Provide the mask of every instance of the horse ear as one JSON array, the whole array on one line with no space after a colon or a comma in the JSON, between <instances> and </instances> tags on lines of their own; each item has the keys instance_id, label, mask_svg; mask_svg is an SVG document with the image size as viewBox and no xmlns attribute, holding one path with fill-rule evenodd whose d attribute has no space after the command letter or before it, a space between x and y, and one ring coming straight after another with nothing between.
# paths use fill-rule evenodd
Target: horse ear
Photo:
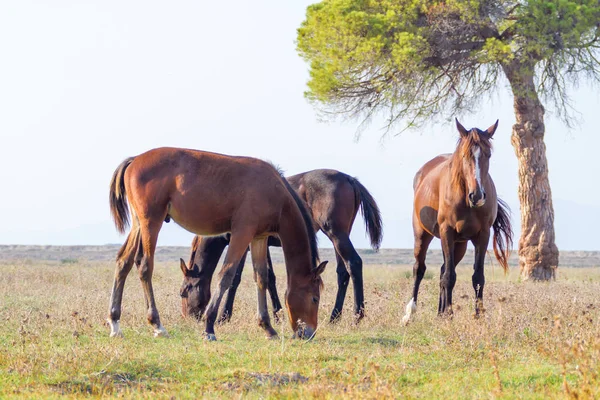
<instances>
[{"instance_id":1,"label":"horse ear","mask_svg":"<svg viewBox=\"0 0 600 400\"><path fill-rule=\"evenodd\" d=\"M458 120L459 119L455 118L457 128L461 136L465 137L468 136L468 132L469 133Z\"/></svg>"},{"instance_id":2,"label":"horse ear","mask_svg":"<svg viewBox=\"0 0 600 400\"><path fill-rule=\"evenodd\" d=\"M314 273L315 277L317 277L321 275L323 273L328 262L329 261L324 261L315 269Z\"/></svg>"},{"instance_id":3,"label":"horse ear","mask_svg":"<svg viewBox=\"0 0 600 400\"><path fill-rule=\"evenodd\" d=\"M182 272L184 276L187 276L189 270L184 261L181 257L180 259L180 267Z\"/></svg>"},{"instance_id":4,"label":"horse ear","mask_svg":"<svg viewBox=\"0 0 600 400\"><path fill-rule=\"evenodd\" d=\"M494 134L498 126L499 120L497 120L494 125L490 126L486 131L489 137L491 138Z\"/></svg>"}]
</instances>

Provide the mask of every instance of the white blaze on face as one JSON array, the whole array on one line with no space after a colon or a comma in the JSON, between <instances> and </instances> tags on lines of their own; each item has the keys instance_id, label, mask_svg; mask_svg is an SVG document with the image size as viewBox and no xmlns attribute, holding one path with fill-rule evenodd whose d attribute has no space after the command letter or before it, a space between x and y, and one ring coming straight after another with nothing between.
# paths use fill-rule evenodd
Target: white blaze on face
<instances>
[{"instance_id":1,"label":"white blaze on face","mask_svg":"<svg viewBox=\"0 0 600 400\"><path fill-rule=\"evenodd\" d=\"M478 145L472 149L472 153L475 161L475 176L477 183L478 187L483 194L483 189L481 179L481 174L479 162L481 154L481 149Z\"/></svg>"}]
</instances>

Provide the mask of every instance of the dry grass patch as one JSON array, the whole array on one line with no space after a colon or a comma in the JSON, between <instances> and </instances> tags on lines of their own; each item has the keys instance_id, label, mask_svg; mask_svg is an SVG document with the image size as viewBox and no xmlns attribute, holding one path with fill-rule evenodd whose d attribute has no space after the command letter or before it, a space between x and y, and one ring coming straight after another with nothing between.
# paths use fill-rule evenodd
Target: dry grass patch
<instances>
[{"instance_id":1,"label":"dry grass patch","mask_svg":"<svg viewBox=\"0 0 600 400\"><path fill-rule=\"evenodd\" d=\"M379 398L407 397L414 398L513 398L600 397L599 361L600 357L600 268L560 269L558 281L548 284L519 283L516 270L505 278L498 267L488 268L484 299L487 312L478 321L473 318L474 299L470 267L459 267L453 319L436 317L439 268L430 268L421 286L418 310L408 327L401 326L400 320L410 296L412 281L409 266L366 265L365 274L367 316L359 326L353 324L350 315L353 300L349 289L344 317L337 325L326 324L335 299L335 268L326 270L318 333L314 342L293 341L286 321L276 327L281 336L279 341L267 341L255 322L256 302L251 273L245 272L231 322L217 328L218 343L208 343L201 339L202 326L180 318L180 272L176 263L156 265L154 286L162 321L172 337L156 340L145 320L145 308L140 284L134 270L129 278L124 292L122 325L126 338L111 340L105 324L114 265L104 262L60 261L1 264L0 269L0 386L0 397L42 398L97 397L155 398L229 397L337 398L342 397ZM276 266L281 296L284 292L285 272L281 265Z\"/></svg>"}]
</instances>

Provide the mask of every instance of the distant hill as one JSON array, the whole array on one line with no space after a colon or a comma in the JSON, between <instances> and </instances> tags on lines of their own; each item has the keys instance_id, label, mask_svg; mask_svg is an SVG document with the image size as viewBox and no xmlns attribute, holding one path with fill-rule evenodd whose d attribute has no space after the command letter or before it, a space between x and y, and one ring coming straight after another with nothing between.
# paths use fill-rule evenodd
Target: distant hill
<instances>
[{"instance_id":1,"label":"distant hill","mask_svg":"<svg viewBox=\"0 0 600 400\"><path fill-rule=\"evenodd\" d=\"M555 217L556 241L560 250L579 250L600 251L600 242L596 233L600 224L600 206L584 205L565 200L554 199ZM103 222L82 225L55 232L40 230L25 230L18 232L0 232L0 243L51 244L77 244L90 243L94 244L113 243L122 243L126 237L118 235L111 221L107 220ZM410 211L397 215L384 216L384 237L383 246L389 248L411 248L413 243L412 225ZM194 235L173 223L163 224L158 242L158 246L185 246L190 244ZM363 220L359 212L350 238L357 247L367 248L369 244L368 239L365 235ZM509 199L512 211L512 221L515 232L515 243L517 243L520 232L520 221L518 199ZM323 234L319 233L319 246L326 248L332 248L331 242ZM434 240L431 245L432 249L441 249L439 240Z\"/></svg>"},{"instance_id":2,"label":"distant hill","mask_svg":"<svg viewBox=\"0 0 600 400\"><path fill-rule=\"evenodd\" d=\"M112 244L100 246L47 246L25 245L0 245L0 262L5 263L28 260L32 262L39 261L47 262L68 263L78 261L112 262L115 258L120 245ZM382 249L377 253L370 249L360 249L358 250L365 264L412 265L414 261L412 249ZM561 251L560 265L564 267L581 267L600 266L600 252L594 251ZM182 246L158 246L156 254L156 261L177 263L180 257L187 261L189 257L190 248ZM428 254L428 263L432 266L440 266L443 260L441 250L430 250ZM320 259L336 262L332 248L320 249ZM270 248L274 263L283 263L283 255L280 248ZM461 264L473 264L473 252L469 251ZM512 266L518 265L516 252L513 252L510 262ZM486 259L489 264L493 257L490 253Z\"/></svg>"}]
</instances>

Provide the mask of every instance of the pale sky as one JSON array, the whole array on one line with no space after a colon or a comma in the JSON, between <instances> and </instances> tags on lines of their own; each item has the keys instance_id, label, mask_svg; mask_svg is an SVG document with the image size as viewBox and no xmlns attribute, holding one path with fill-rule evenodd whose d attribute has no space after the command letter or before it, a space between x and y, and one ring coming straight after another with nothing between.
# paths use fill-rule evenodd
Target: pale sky
<instances>
[{"instance_id":1,"label":"pale sky","mask_svg":"<svg viewBox=\"0 0 600 400\"><path fill-rule=\"evenodd\" d=\"M0 198L0 244L49 244L60 245L122 243L125 239L116 232L108 210L108 186L113 171L123 159L160 146L184 147L267 159L281 166L288 175L319 168L334 168L359 178L375 197L383 213L386 248L412 248L412 178L421 165L438 154L453 152L458 132L450 122L382 140L381 122L376 121L355 141L357 122L320 124L311 105L303 98L309 69L295 51L295 34L311 1L283 1L279 0L210 2L190 1L46 1L11 0L0 3L0 172L3 194ZM556 232L559 249L600 250L597 230L600 223L600 189L597 184L600 137L595 119L600 109L599 96L591 87L571 92L582 123L571 131L547 113L546 140L556 217ZM513 209L513 224L519 226L516 159L509 139L514 118L511 98L503 82L498 93L473 114L458 116L465 127L485 128L500 119L490 171L499 193ZM172 224L162 226L159 245L188 245L194 235ZM352 236L356 248L369 247L361 218L356 220ZM330 247L328 240L321 235L319 246Z\"/></svg>"}]
</instances>

